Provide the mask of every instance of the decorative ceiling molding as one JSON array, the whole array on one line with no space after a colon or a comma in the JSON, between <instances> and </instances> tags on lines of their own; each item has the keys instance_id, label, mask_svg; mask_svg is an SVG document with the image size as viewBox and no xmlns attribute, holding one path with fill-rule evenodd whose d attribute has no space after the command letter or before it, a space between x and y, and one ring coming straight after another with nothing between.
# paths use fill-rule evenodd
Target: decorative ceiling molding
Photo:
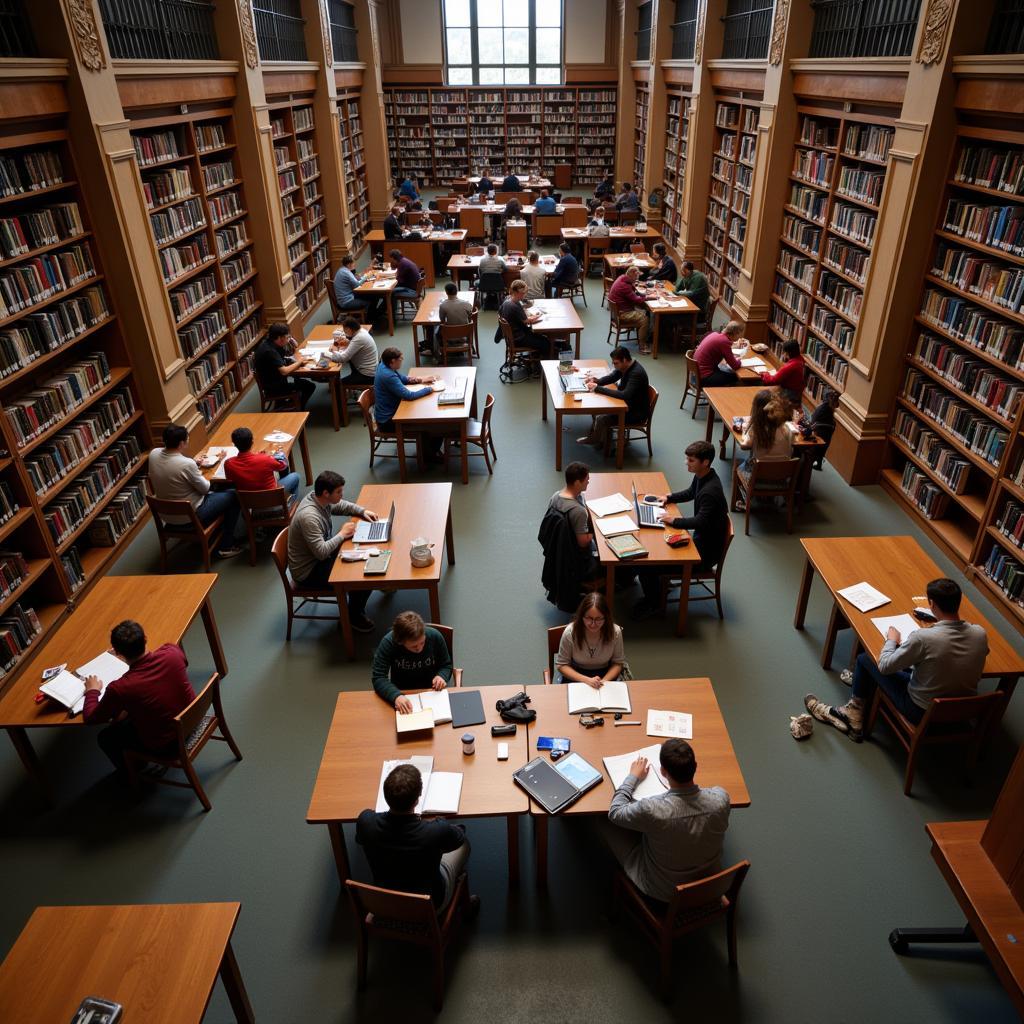
<instances>
[{"instance_id":1,"label":"decorative ceiling molding","mask_svg":"<svg viewBox=\"0 0 1024 1024\"><path fill-rule=\"evenodd\" d=\"M788 26L788 20L790 8L790 0L776 0L774 17L770 44L769 61L771 65L777 65L781 63L783 57L785 40Z\"/></svg>"},{"instance_id":2,"label":"decorative ceiling molding","mask_svg":"<svg viewBox=\"0 0 1024 1024\"><path fill-rule=\"evenodd\" d=\"M255 69L259 63L259 51L256 37L250 0L236 0L241 30L244 56L246 64L250 69Z\"/></svg>"},{"instance_id":3,"label":"decorative ceiling molding","mask_svg":"<svg viewBox=\"0 0 1024 1024\"><path fill-rule=\"evenodd\" d=\"M96 22L91 0L66 0L68 14L80 62L89 71L99 71L106 67L106 58Z\"/></svg>"},{"instance_id":4,"label":"decorative ceiling molding","mask_svg":"<svg viewBox=\"0 0 1024 1024\"><path fill-rule=\"evenodd\" d=\"M953 0L930 0L926 9L924 29L916 58L917 62L927 66L938 62L943 56L952 19Z\"/></svg>"}]
</instances>

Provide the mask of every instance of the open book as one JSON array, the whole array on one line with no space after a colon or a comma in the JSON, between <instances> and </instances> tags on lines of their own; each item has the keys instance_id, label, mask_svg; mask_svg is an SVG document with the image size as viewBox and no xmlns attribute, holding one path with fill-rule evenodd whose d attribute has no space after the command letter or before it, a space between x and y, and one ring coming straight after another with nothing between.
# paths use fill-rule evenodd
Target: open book
<instances>
[{"instance_id":1,"label":"open book","mask_svg":"<svg viewBox=\"0 0 1024 1024\"><path fill-rule=\"evenodd\" d=\"M405 695L413 707L413 712L431 711L434 725L451 723L452 719L452 714L448 690L432 691ZM408 716L399 715L399 718Z\"/></svg>"},{"instance_id":2,"label":"open book","mask_svg":"<svg viewBox=\"0 0 1024 1024\"><path fill-rule=\"evenodd\" d=\"M56 676L40 685L40 691L68 708L70 715L80 714L84 707L85 691L85 680L91 675L97 676L101 681L101 699L108 685L125 674L129 666L119 658L108 652L104 652L73 672L64 669Z\"/></svg>"},{"instance_id":3,"label":"open book","mask_svg":"<svg viewBox=\"0 0 1024 1024\"><path fill-rule=\"evenodd\" d=\"M618 789L629 774L629 769L633 761L640 756L646 757L650 764L650 769L645 779L638 784L633 793L635 799L658 795L665 792L667 787L660 773L660 744L654 744L647 747L627 753L603 758L604 765L614 788Z\"/></svg>"},{"instance_id":4,"label":"open book","mask_svg":"<svg viewBox=\"0 0 1024 1024\"><path fill-rule=\"evenodd\" d=\"M423 782L423 793L415 808L416 813L454 814L458 812L463 778L463 773L433 772L433 758L429 756L415 756L407 760L387 760L383 762L376 805L376 812L384 812L389 809L383 794L383 785L386 778L395 767L402 764L413 764L420 772Z\"/></svg>"},{"instance_id":5,"label":"open book","mask_svg":"<svg viewBox=\"0 0 1024 1024\"><path fill-rule=\"evenodd\" d=\"M604 712L608 713L621 712L628 713L632 711L628 686L623 680L605 681L600 687L596 689L585 683L573 682L566 684L569 714Z\"/></svg>"}]
</instances>

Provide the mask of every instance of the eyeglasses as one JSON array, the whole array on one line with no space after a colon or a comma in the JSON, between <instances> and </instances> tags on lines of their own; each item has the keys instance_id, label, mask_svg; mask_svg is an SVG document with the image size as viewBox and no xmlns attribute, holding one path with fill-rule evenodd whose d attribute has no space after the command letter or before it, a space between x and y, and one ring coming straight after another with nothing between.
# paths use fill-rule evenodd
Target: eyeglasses
<instances>
[{"instance_id":1,"label":"eyeglasses","mask_svg":"<svg viewBox=\"0 0 1024 1024\"><path fill-rule=\"evenodd\" d=\"M594 625L602 625L605 621L605 617L593 617L585 616L583 622Z\"/></svg>"}]
</instances>

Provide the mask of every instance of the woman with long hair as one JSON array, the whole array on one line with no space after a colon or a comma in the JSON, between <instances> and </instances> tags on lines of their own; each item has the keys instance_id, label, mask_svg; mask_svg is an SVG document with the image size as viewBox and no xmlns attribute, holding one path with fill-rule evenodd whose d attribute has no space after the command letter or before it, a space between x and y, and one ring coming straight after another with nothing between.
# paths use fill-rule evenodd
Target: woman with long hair
<instances>
[{"instance_id":1,"label":"woman with long hair","mask_svg":"<svg viewBox=\"0 0 1024 1024\"><path fill-rule=\"evenodd\" d=\"M592 592L585 595L577 609L572 622L566 626L555 659L555 666L563 681L583 682L597 688L605 681L620 678L625 662L621 627L615 623L603 593Z\"/></svg>"}]
</instances>

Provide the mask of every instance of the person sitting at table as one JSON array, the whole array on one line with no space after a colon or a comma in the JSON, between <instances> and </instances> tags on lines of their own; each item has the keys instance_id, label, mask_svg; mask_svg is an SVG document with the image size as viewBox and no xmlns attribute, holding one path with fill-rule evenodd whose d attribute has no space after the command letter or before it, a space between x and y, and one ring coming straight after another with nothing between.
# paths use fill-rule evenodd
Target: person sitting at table
<instances>
[{"instance_id":1,"label":"person sitting at table","mask_svg":"<svg viewBox=\"0 0 1024 1024\"><path fill-rule=\"evenodd\" d=\"M758 390L753 397L750 414L746 419L746 425L738 443L740 448L750 452L750 456L737 466L737 471L748 481L753 469L753 462L791 459L793 454L793 434L788 424L792 415L786 395L768 388ZM738 498L734 507L734 511L745 511L746 504L743 498Z\"/></svg>"},{"instance_id":2,"label":"person sitting at table","mask_svg":"<svg viewBox=\"0 0 1024 1024\"><path fill-rule=\"evenodd\" d=\"M398 249L392 249L389 253L389 264L396 272L396 286L392 293L392 304L396 309L398 298L413 298L417 297L421 273L416 263L405 255Z\"/></svg>"},{"instance_id":3,"label":"person sitting at table","mask_svg":"<svg viewBox=\"0 0 1024 1024\"><path fill-rule=\"evenodd\" d=\"M541 191L540 197L535 200L534 207L535 214L549 215L557 213L557 205L555 199L551 197L550 190L544 187Z\"/></svg>"},{"instance_id":4,"label":"person sitting at table","mask_svg":"<svg viewBox=\"0 0 1024 1024\"><path fill-rule=\"evenodd\" d=\"M532 325L542 319L539 313L528 314L522 303L526 296L527 285L524 280L518 279L509 286L508 298L501 305L498 316L507 321L511 328L515 345L519 348L527 348L537 351L542 359L551 359L556 348L568 348L570 343L564 338L548 338L535 332ZM500 326L495 337L500 337Z\"/></svg>"},{"instance_id":5,"label":"person sitting at table","mask_svg":"<svg viewBox=\"0 0 1024 1024\"><path fill-rule=\"evenodd\" d=\"M527 284L526 298L530 300L542 299L546 296L547 274L544 268L540 263L539 253L534 250L530 250L527 255L527 261L520 271L520 278Z\"/></svg>"},{"instance_id":6,"label":"person sitting at table","mask_svg":"<svg viewBox=\"0 0 1024 1024\"><path fill-rule=\"evenodd\" d=\"M259 380L264 395L269 398L278 399L297 394L300 400L300 408L304 409L317 387L312 381L302 378L290 379L290 375L298 371L303 366L303 359L294 357L297 345L286 323L275 323L270 325L267 335L257 347L254 356L254 371Z\"/></svg>"},{"instance_id":7,"label":"person sitting at table","mask_svg":"<svg viewBox=\"0 0 1024 1024\"><path fill-rule=\"evenodd\" d=\"M729 526L729 513L720 478L712 467L715 452L714 445L706 441L694 441L684 451L687 469L692 475L691 485L682 491L656 497L659 505L680 504L690 501L694 502L693 515L674 517L663 511L660 520L673 530L688 530L701 561L695 568L700 572L709 572L717 565L722 555ZM647 618L657 613L661 601L660 584L662 569L642 569L638 573L645 597L633 607L633 617L637 619Z\"/></svg>"},{"instance_id":8,"label":"person sitting at table","mask_svg":"<svg viewBox=\"0 0 1024 1024\"><path fill-rule=\"evenodd\" d=\"M626 425L644 423L650 415L649 379L645 369L624 346L618 346L611 351L613 373L600 377L592 377L592 371L588 371L586 386L590 392L623 400L627 406L625 418ZM603 450L610 431L618 422L617 414L594 416L590 432L578 439L578 443L592 445Z\"/></svg>"},{"instance_id":9,"label":"person sitting at table","mask_svg":"<svg viewBox=\"0 0 1024 1024\"><path fill-rule=\"evenodd\" d=\"M243 551L235 542L235 530L240 510L235 489L211 490L210 481L203 476L196 461L187 454L189 433L184 426L170 423L162 431L163 448L155 448L150 452L147 469L149 482L155 498L190 502L201 524L206 526L223 515L223 527L215 554L222 558L233 558ZM189 522L185 517L170 516L165 520L172 525Z\"/></svg>"},{"instance_id":10,"label":"person sitting at table","mask_svg":"<svg viewBox=\"0 0 1024 1024\"><path fill-rule=\"evenodd\" d=\"M796 409L801 408L806 367L798 341L791 339L783 342L782 351L785 360L776 372L764 371L760 373L761 382L779 387Z\"/></svg>"},{"instance_id":11,"label":"person sitting at table","mask_svg":"<svg viewBox=\"0 0 1024 1024\"><path fill-rule=\"evenodd\" d=\"M375 512L343 499L344 477L334 471L322 471L315 479L313 489L299 502L288 530L288 568L297 587L327 589L331 572L342 544L353 536L357 524L351 518L333 534L332 516L349 516L373 523L378 518ZM346 592L351 627L358 632L371 633L375 623L365 615L365 609L372 591L351 589Z\"/></svg>"},{"instance_id":12,"label":"person sitting at table","mask_svg":"<svg viewBox=\"0 0 1024 1024\"><path fill-rule=\"evenodd\" d=\"M989 649L985 628L960 619L959 611L963 595L959 585L949 578L937 578L926 585L928 609L937 621L928 628L913 629L904 640L899 630L890 625L877 665L868 652L859 653L852 678L847 671L843 677L852 683L852 695L847 703L838 707L826 705L813 694L805 696L805 706L813 717L847 735L856 742L862 741L864 718L879 686L910 723L919 724L935 698L976 694Z\"/></svg>"},{"instance_id":13,"label":"person sitting at table","mask_svg":"<svg viewBox=\"0 0 1024 1024\"><path fill-rule=\"evenodd\" d=\"M90 725L108 722L113 723L98 733L97 742L114 767L119 778L126 776L125 751L150 752L158 756L172 755L177 749L175 717L191 704L196 696L187 675L187 659L181 646L169 642L147 653L145 631L138 622L126 619L114 626L110 634L111 652L130 667L126 673L103 689L101 680L93 674L85 680L83 721Z\"/></svg>"},{"instance_id":14,"label":"person sitting at table","mask_svg":"<svg viewBox=\"0 0 1024 1024\"><path fill-rule=\"evenodd\" d=\"M510 172L503 179L500 190L502 192L518 192L522 191L520 180L514 173Z\"/></svg>"},{"instance_id":15,"label":"person sitting at table","mask_svg":"<svg viewBox=\"0 0 1024 1024\"><path fill-rule=\"evenodd\" d=\"M607 170L603 178L594 189L594 201L591 202L591 208L600 204L603 200L615 197L614 175L612 170Z\"/></svg>"},{"instance_id":16,"label":"person sitting at table","mask_svg":"<svg viewBox=\"0 0 1024 1024\"><path fill-rule=\"evenodd\" d=\"M351 312L357 315L365 314L368 321L373 321L379 303L377 299L369 298L365 301L355 294L355 289L369 281L366 275L357 275L354 270L354 258L350 255L344 255L341 264L333 282L337 307L343 312Z\"/></svg>"},{"instance_id":17,"label":"person sitting at table","mask_svg":"<svg viewBox=\"0 0 1024 1024\"><path fill-rule=\"evenodd\" d=\"M822 401L814 410L810 418L810 425L814 434L822 443L818 450L818 455L812 464L813 468L819 471L823 469L823 461L831 442L836 426L834 414L839 405L840 393L832 388L826 388Z\"/></svg>"},{"instance_id":18,"label":"person sitting at table","mask_svg":"<svg viewBox=\"0 0 1024 1024\"><path fill-rule=\"evenodd\" d=\"M282 452L274 455L264 452L252 452L254 438L251 429L243 426L233 429L231 436L232 445L239 451L236 456L226 459L224 463L225 478L239 491L253 491L270 490L280 486L289 497L289 502L295 499L301 476L296 472L290 472L287 458Z\"/></svg>"},{"instance_id":19,"label":"person sitting at table","mask_svg":"<svg viewBox=\"0 0 1024 1024\"><path fill-rule=\"evenodd\" d=\"M410 177L404 176L400 183L398 190L398 195L406 197L411 201L419 200L420 196L418 190Z\"/></svg>"},{"instance_id":20,"label":"person sitting at table","mask_svg":"<svg viewBox=\"0 0 1024 1024\"><path fill-rule=\"evenodd\" d=\"M542 583L548 600L562 611L575 612L578 607L581 591L585 585L602 574L595 541L591 517L582 497L589 485L590 469L585 463L573 461L564 470L565 487L550 497L538 534L543 553Z\"/></svg>"},{"instance_id":21,"label":"person sitting at table","mask_svg":"<svg viewBox=\"0 0 1024 1024\"><path fill-rule=\"evenodd\" d=\"M603 593L596 591L584 595L572 621L565 628L555 658L556 682L581 681L597 689L605 681L618 679L622 673L625 661L621 627L615 623Z\"/></svg>"},{"instance_id":22,"label":"person sitting at table","mask_svg":"<svg viewBox=\"0 0 1024 1024\"><path fill-rule=\"evenodd\" d=\"M402 238L403 234L402 226L399 218L402 213L402 208L399 206L393 206L383 222L384 240L397 240Z\"/></svg>"},{"instance_id":23,"label":"person sitting at table","mask_svg":"<svg viewBox=\"0 0 1024 1024\"><path fill-rule=\"evenodd\" d=\"M566 240L560 243L558 252L559 256L558 262L550 278L550 287L553 294L559 289L567 289L576 285L579 279L580 267L579 263L573 254L570 245Z\"/></svg>"},{"instance_id":24,"label":"person sitting at table","mask_svg":"<svg viewBox=\"0 0 1024 1024\"><path fill-rule=\"evenodd\" d=\"M514 196L506 202L503 214L503 222L506 226L511 221L521 221L524 217L522 204L518 198Z\"/></svg>"},{"instance_id":25,"label":"person sitting at table","mask_svg":"<svg viewBox=\"0 0 1024 1024\"><path fill-rule=\"evenodd\" d=\"M686 260L682 265L682 273L675 287L675 294L686 297L696 305L699 311L699 321L704 322L706 318L709 298L709 288L707 280L704 274L696 270L692 261Z\"/></svg>"},{"instance_id":26,"label":"person sitting at table","mask_svg":"<svg viewBox=\"0 0 1024 1024\"><path fill-rule=\"evenodd\" d=\"M380 813L368 808L361 812L356 823L356 842L363 847L376 886L400 892L430 895L438 915L446 910L454 895L458 881L465 872L470 854L470 845L463 826L439 817L423 818L415 809L424 789L422 777L416 765L405 763L395 766L383 782L383 795L389 811ZM480 897L472 894L469 898L469 916L479 913Z\"/></svg>"},{"instance_id":27,"label":"person sitting at table","mask_svg":"<svg viewBox=\"0 0 1024 1024\"><path fill-rule=\"evenodd\" d=\"M656 242L652 247L653 255L656 261L656 267L643 271L641 278L650 281L662 281L675 282L677 274L677 267L664 242Z\"/></svg>"},{"instance_id":28,"label":"person sitting at table","mask_svg":"<svg viewBox=\"0 0 1024 1024\"><path fill-rule=\"evenodd\" d=\"M416 400L432 393L433 389L429 385L439 379L435 376L411 377L399 372L404 355L399 348L389 347L382 352L380 362L376 368L374 382L374 418L378 431L384 433L396 433L396 428L393 419L402 401ZM428 462L443 463L441 452L443 437L423 431L422 443ZM426 385L413 391L408 388L409 384Z\"/></svg>"},{"instance_id":29,"label":"person sitting at table","mask_svg":"<svg viewBox=\"0 0 1024 1024\"><path fill-rule=\"evenodd\" d=\"M647 354L651 351L648 345L649 319L646 304L647 295L636 288L640 273L639 268L631 265L625 272L617 277L608 292L607 301L614 304L618 311L618 321L623 327L636 328L638 339L638 347L641 354Z\"/></svg>"},{"instance_id":30,"label":"person sitting at table","mask_svg":"<svg viewBox=\"0 0 1024 1024\"><path fill-rule=\"evenodd\" d=\"M489 175L489 171L485 168L481 173L479 182L477 186L477 191L485 197L494 190L494 185Z\"/></svg>"},{"instance_id":31,"label":"person sitting at table","mask_svg":"<svg viewBox=\"0 0 1024 1024\"><path fill-rule=\"evenodd\" d=\"M732 345L742 337L743 325L736 321L731 321L719 332L711 332L705 336L694 351L694 356L703 388L735 385L738 379L737 373L741 366L740 360L733 352ZM722 362L726 363L726 368L720 367Z\"/></svg>"},{"instance_id":32,"label":"person sitting at table","mask_svg":"<svg viewBox=\"0 0 1024 1024\"><path fill-rule=\"evenodd\" d=\"M343 378L346 384L360 384L373 385L379 360L377 345L371 334L363 328L359 320L354 317L347 317L341 325L345 337L334 342L326 354L330 361L349 366L349 374Z\"/></svg>"},{"instance_id":33,"label":"person sitting at table","mask_svg":"<svg viewBox=\"0 0 1024 1024\"><path fill-rule=\"evenodd\" d=\"M440 324L448 324L454 326L464 326L471 323L474 306L470 303L458 297L458 286L453 282L448 282L445 286L445 298L438 305L438 320ZM438 333L432 325L428 325L425 329L425 338L419 347L420 352L439 358L440 352L438 343L439 337Z\"/></svg>"},{"instance_id":34,"label":"person sitting at table","mask_svg":"<svg viewBox=\"0 0 1024 1024\"><path fill-rule=\"evenodd\" d=\"M628 182L623 182L622 191L615 199L615 206L620 211L640 211L640 202L639 197L632 184Z\"/></svg>"},{"instance_id":35,"label":"person sitting at table","mask_svg":"<svg viewBox=\"0 0 1024 1024\"><path fill-rule=\"evenodd\" d=\"M428 234L432 232L434 228L434 223L428 210L423 210L420 219L413 226L422 234Z\"/></svg>"},{"instance_id":36,"label":"person sitting at table","mask_svg":"<svg viewBox=\"0 0 1024 1024\"><path fill-rule=\"evenodd\" d=\"M486 273L503 274L509 268L506 262L499 254L499 249L496 244L492 243L487 246L485 255L480 258L480 262L478 268L478 275L482 275Z\"/></svg>"},{"instance_id":37,"label":"person sitting at table","mask_svg":"<svg viewBox=\"0 0 1024 1024\"><path fill-rule=\"evenodd\" d=\"M421 616L412 610L401 613L394 619L391 631L383 637L374 654L371 672L372 684L376 694L402 714L412 712L412 705L402 691L421 690L442 690L451 684L453 667L450 653L443 637L439 631L425 624Z\"/></svg>"},{"instance_id":38,"label":"person sitting at table","mask_svg":"<svg viewBox=\"0 0 1024 1024\"><path fill-rule=\"evenodd\" d=\"M599 206L594 210L592 219L588 223L587 230L590 237L610 237L610 228L605 219L605 215L603 206Z\"/></svg>"},{"instance_id":39,"label":"person sitting at table","mask_svg":"<svg viewBox=\"0 0 1024 1024\"><path fill-rule=\"evenodd\" d=\"M722 787L700 787L694 781L697 765L695 753L686 739L670 738L662 743L659 754L661 776L668 787L665 792L639 799L634 798L634 790L646 777L651 766L644 756L637 757L631 764L629 773L613 795L606 822L602 823L602 834L610 850L632 883L649 898L666 903L671 900L678 885L710 876L721 870L722 852L730 814L730 797Z\"/></svg>"}]
</instances>

